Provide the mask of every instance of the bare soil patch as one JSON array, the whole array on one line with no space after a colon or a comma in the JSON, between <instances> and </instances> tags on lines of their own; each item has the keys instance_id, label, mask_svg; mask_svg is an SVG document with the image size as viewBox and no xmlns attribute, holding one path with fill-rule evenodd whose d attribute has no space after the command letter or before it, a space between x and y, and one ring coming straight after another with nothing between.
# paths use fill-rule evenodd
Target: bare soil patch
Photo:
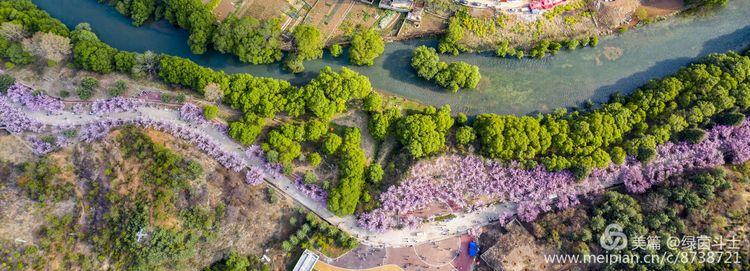
<instances>
[{"instance_id":1,"label":"bare soil patch","mask_svg":"<svg viewBox=\"0 0 750 271\"><path fill-rule=\"evenodd\" d=\"M19 164L24 162L29 161L33 158L33 154L31 150L26 142L20 138L12 135L2 134L0 137L0 162L6 162L14 164ZM0 132L1 134L6 132Z\"/></svg>"},{"instance_id":2,"label":"bare soil patch","mask_svg":"<svg viewBox=\"0 0 750 271\"><path fill-rule=\"evenodd\" d=\"M415 247L415 251L422 260L427 263L434 266L441 266L451 264L458 255L460 242L458 237L453 237L443 240L426 244Z\"/></svg>"},{"instance_id":3,"label":"bare soil patch","mask_svg":"<svg viewBox=\"0 0 750 271\"><path fill-rule=\"evenodd\" d=\"M338 35L337 32L339 27L345 20L350 12L358 5L365 5L353 0L317 0L306 15L303 22L309 24L316 26L323 34L326 40L334 39Z\"/></svg>"},{"instance_id":4,"label":"bare soil patch","mask_svg":"<svg viewBox=\"0 0 750 271\"><path fill-rule=\"evenodd\" d=\"M240 6L237 10L238 17L245 16L251 16L255 18L264 20L267 19L276 18L285 14L285 12L288 12L291 5L287 1L281 0L245 0L241 2ZM223 0L228 1L230 0Z\"/></svg>"},{"instance_id":5,"label":"bare soil patch","mask_svg":"<svg viewBox=\"0 0 750 271\"><path fill-rule=\"evenodd\" d=\"M418 27L413 23L409 22L405 23L404 27L399 34L398 39L405 39L419 37L439 33L443 31L447 28L447 24L445 19L438 17L434 14L423 12L422 19Z\"/></svg>"},{"instance_id":6,"label":"bare soil patch","mask_svg":"<svg viewBox=\"0 0 750 271\"><path fill-rule=\"evenodd\" d=\"M223 20L227 18L231 13L235 11L235 7L234 3L230 0L221 0L215 8L214 7L213 13L219 20Z\"/></svg>"},{"instance_id":7,"label":"bare soil patch","mask_svg":"<svg viewBox=\"0 0 750 271\"><path fill-rule=\"evenodd\" d=\"M650 16L663 16L668 15L681 10L684 6L684 0L642 0L641 3L643 7L647 10Z\"/></svg>"},{"instance_id":8,"label":"bare soil patch","mask_svg":"<svg viewBox=\"0 0 750 271\"><path fill-rule=\"evenodd\" d=\"M410 247L394 248L386 248L387 250L388 257L385 261L385 264L394 264L408 271L427 270L438 270L443 271L454 270L453 265L448 264L436 266L437 265L431 265L422 260L419 255L415 252L414 247Z\"/></svg>"}]
</instances>

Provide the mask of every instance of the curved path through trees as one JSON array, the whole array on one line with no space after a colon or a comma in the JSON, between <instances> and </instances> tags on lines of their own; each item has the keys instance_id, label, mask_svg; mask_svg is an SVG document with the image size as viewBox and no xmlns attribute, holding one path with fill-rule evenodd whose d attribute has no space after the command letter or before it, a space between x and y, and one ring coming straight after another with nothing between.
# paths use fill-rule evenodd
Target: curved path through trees
<instances>
[{"instance_id":1,"label":"curved path through trees","mask_svg":"<svg viewBox=\"0 0 750 271\"><path fill-rule=\"evenodd\" d=\"M516 204L505 204L493 205L474 212L456 214L456 217L448 221L425 223L417 229L411 229L391 230L384 233L372 232L359 227L354 216L338 217L328 211L325 205L308 197L295 187L294 182L284 175L276 178L271 177L267 178L267 182L330 223L355 236L361 243L376 247L403 247L441 240L466 233L467 231L490 223L498 218L501 213L515 213ZM45 125L80 126L108 119L130 121L145 117L151 120L179 124L183 125L191 131L207 135L223 149L237 154L247 161L249 165L261 166L264 162L254 157L250 157L245 154L245 149L222 132L209 125L197 125L182 121L178 110L157 107L145 106L138 107L135 112L124 112L111 114L107 116L88 114L77 115L68 111L64 111L54 114L49 114L45 112L33 111L14 103L17 108L31 118Z\"/></svg>"}]
</instances>

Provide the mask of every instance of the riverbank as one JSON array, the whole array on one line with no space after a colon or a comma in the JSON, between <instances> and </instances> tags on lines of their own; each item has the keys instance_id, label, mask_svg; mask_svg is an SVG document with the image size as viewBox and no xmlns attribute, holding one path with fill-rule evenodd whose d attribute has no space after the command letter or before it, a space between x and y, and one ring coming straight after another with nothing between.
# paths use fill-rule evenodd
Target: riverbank
<instances>
[{"instance_id":1,"label":"riverbank","mask_svg":"<svg viewBox=\"0 0 750 271\"><path fill-rule=\"evenodd\" d=\"M595 102L603 101L614 91L629 91L656 77L667 75L692 60L712 53L745 48L750 30L746 18L750 17L750 2L736 1L710 16L684 18L680 16L626 32L616 38L602 39L597 48L587 48L565 53L540 61L496 58L492 53L466 54L444 57L447 62L462 61L479 66L481 74L486 74L475 91L453 94L418 78L410 68L411 51L421 45L436 46L436 39L423 39L388 43L382 56L370 67L350 67L354 70L370 78L374 88L411 100L430 105L450 104L454 112L481 113L485 112L523 114L540 111L544 112L554 108L577 106L589 99ZM90 22L93 29L103 41L118 49L139 52L150 51L188 58L201 65L230 73L244 73L287 80L297 85L303 84L317 75L317 71L327 66L336 69L348 65L346 52L338 59L325 52L323 59L304 62L307 72L297 75L282 71L280 64L250 65L240 62L233 56L212 52L201 55L192 55L186 43L187 33L162 21L136 27L109 6L86 0L65 0L70 4L62 5L53 0L33 0L42 8L71 28L81 22Z\"/></svg>"}]
</instances>

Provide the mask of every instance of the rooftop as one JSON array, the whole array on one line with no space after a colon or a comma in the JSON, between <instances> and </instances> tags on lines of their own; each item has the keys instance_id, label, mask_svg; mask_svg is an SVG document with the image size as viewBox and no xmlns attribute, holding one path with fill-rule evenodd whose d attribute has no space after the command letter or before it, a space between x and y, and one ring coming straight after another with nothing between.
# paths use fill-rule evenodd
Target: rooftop
<instances>
[{"instance_id":1,"label":"rooftop","mask_svg":"<svg viewBox=\"0 0 750 271\"><path fill-rule=\"evenodd\" d=\"M388 9L400 12L407 12L411 10L413 8L414 2L413 0L381 0L379 4L380 9L381 8Z\"/></svg>"},{"instance_id":2,"label":"rooftop","mask_svg":"<svg viewBox=\"0 0 750 271\"><path fill-rule=\"evenodd\" d=\"M415 22L420 22L422 19L423 8L415 8L407 14L406 20L412 21Z\"/></svg>"},{"instance_id":3,"label":"rooftop","mask_svg":"<svg viewBox=\"0 0 750 271\"><path fill-rule=\"evenodd\" d=\"M311 271L315 265L319 258L319 256L312 252L306 249L300 257L293 269L293 271Z\"/></svg>"}]
</instances>

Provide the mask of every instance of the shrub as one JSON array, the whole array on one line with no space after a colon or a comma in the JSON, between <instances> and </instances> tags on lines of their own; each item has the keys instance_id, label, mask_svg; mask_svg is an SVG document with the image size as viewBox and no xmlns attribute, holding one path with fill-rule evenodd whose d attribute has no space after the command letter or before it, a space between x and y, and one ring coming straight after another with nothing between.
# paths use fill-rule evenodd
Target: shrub
<instances>
[{"instance_id":1,"label":"shrub","mask_svg":"<svg viewBox=\"0 0 750 271\"><path fill-rule=\"evenodd\" d=\"M315 167L319 166L322 161L322 158L320 154L316 152L314 152L308 156L308 161L310 165L310 166Z\"/></svg>"},{"instance_id":2,"label":"shrub","mask_svg":"<svg viewBox=\"0 0 750 271\"><path fill-rule=\"evenodd\" d=\"M160 97L160 101L163 103L170 103L172 101L173 97L173 96L166 94L161 94Z\"/></svg>"},{"instance_id":3,"label":"shrub","mask_svg":"<svg viewBox=\"0 0 750 271\"><path fill-rule=\"evenodd\" d=\"M83 87L80 87L76 88L76 93L82 101L83 100L87 100L91 98L93 94L92 90Z\"/></svg>"},{"instance_id":4,"label":"shrub","mask_svg":"<svg viewBox=\"0 0 750 271\"><path fill-rule=\"evenodd\" d=\"M456 142L460 145L466 145L471 143L472 142L476 139L476 135L473 128L469 126L462 126L457 129L455 139L456 137Z\"/></svg>"},{"instance_id":5,"label":"shrub","mask_svg":"<svg viewBox=\"0 0 750 271\"><path fill-rule=\"evenodd\" d=\"M307 171L304 176L304 183L307 184L313 184L317 182L318 181L317 177L314 172L310 171Z\"/></svg>"},{"instance_id":6,"label":"shrub","mask_svg":"<svg viewBox=\"0 0 750 271\"><path fill-rule=\"evenodd\" d=\"M219 110L217 106L213 105L205 105L203 109L204 118L208 120L211 120L217 117L218 115Z\"/></svg>"},{"instance_id":7,"label":"shrub","mask_svg":"<svg viewBox=\"0 0 750 271\"><path fill-rule=\"evenodd\" d=\"M562 44L560 42L552 41L554 42L550 42L549 51L552 55L556 55L562 48Z\"/></svg>"},{"instance_id":8,"label":"shrub","mask_svg":"<svg viewBox=\"0 0 750 271\"><path fill-rule=\"evenodd\" d=\"M656 152L654 148L642 147L641 146L638 150L637 155L637 159L643 163L646 164L648 163L655 158Z\"/></svg>"},{"instance_id":9,"label":"shrub","mask_svg":"<svg viewBox=\"0 0 750 271\"><path fill-rule=\"evenodd\" d=\"M462 124L467 124L468 120L468 117L463 113L458 113L458 114L455 119L456 123L459 124L464 125Z\"/></svg>"},{"instance_id":10,"label":"shrub","mask_svg":"<svg viewBox=\"0 0 750 271\"><path fill-rule=\"evenodd\" d=\"M745 116L741 113L736 112L733 112L729 113L725 113L720 115L716 117L716 122L721 125L727 125L736 126L742 123L742 122L745 118Z\"/></svg>"},{"instance_id":11,"label":"shrub","mask_svg":"<svg viewBox=\"0 0 750 271\"><path fill-rule=\"evenodd\" d=\"M90 77L86 77L82 79L81 83L81 87L92 89L99 87L99 82L96 78Z\"/></svg>"},{"instance_id":12,"label":"shrub","mask_svg":"<svg viewBox=\"0 0 750 271\"><path fill-rule=\"evenodd\" d=\"M369 165L367 172L368 180L369 180L373 183L377 184L381 181L384 175L384 171L380 165L376 163L373 163Z\"/></svg>"},{"instance_id":13,"label":"shrub","mask_svg":"<svg viewBox=\"0 0 750 271\"><path fill-rule=\"evenodd\" d=\"M690 128L681 132L679 136L681 140L683 140L692 143L690 144L695 144L700 143L705 137L706 132L701 129L695 128Z\"/></svg>"},{"instance_id":14,"label":"shrub","mask_svg":"<svg viewBox=\"0 0 750 271\"><path fill-rule=\"evenodd\" d=\"M567 49L570 50L575 50L577 49L579 45L579 41L575 39L571 39L573 40L569 40L566 44Z\"/></svg>"},{"instance_id":15,"label":"shrub","mask_svg":"<svg viewBox=\"0 0 750 271\"><path fill-rule=\"evenodd\" d=\"M93 96L93 92L95 88L99 87L99 82L96 78L90 77L86 77L81 80L80 87L76 88L76 92L80 99L84 100L88 100L89 99Z\"/></svg>"},{"instance_id":16,"label":"shrub","mask_svg":"<svg viewBox=\"0 0 750 271\"><path fill-rule=\"evenodd\" d=\"M500 57L505 57L512 52L509 51L513 50L513 49L509 47L509 41L505 40L504 40L499 43L497 48L495 52L496 55Z\"/></svg>"},{"instance_id":17,"label":"shrub","mask_svg":"<svg viewBox=\"0 0 750 271\"><path fill-rule=\"evenodd\" d=\"M177 103L184 103L186 100L186 95L183 93L179 93L175 96L174 101Z\"/></svg>"},{"instance_id":18,"label":"shrub","mask_svg":"<svg viewBox=\"0 0 750 271\"><path fill-rule=\"evenodd\" d=\"M590 39L589 45L592 47L596 47L597 46L599 42L599 38L596 36L592 36Z\"/></svg>"},{"instance_id":19,"label":"shrub","mask_svg":"<svg viewBox=\"0 0 750 271\"><path fill-rule=\"evenodd\" d=\"M269 203L274 204L275 204L278 202L279 198L274 188L270 186L268 186L266 191Z\"/></svg>"},{"instance_id":20,"label":"shrub","mask_svg":"<svg viewBox=\"0 0 750 271\"><path fill-rule=\"evenodd\" d=\"M0 93L5 94L8 88L15 83L15 78L10 75L6 74L0 74Z\"/></svg>"},{"instance_id":21,"label":"shrub","mask_svg":"<svg viewBox=\"0 0 750 271\"><path fill-rule=\"evenodd\" d=\"M589 37L585 37L581 39L580 42L579 42L582 47L585 47L590 45L591 38Z\"/></svg>"},{"instance_id":22,"label":"shrub","mask_svg":"<svg viewBox=\"0 0 750 271\"><path fill-rule=\"evenodd\" d=\"M266 158L267 162L272 163L277 163L279 160L279 153L275 150L270 150L266 152Z\"/></svg>"},{"instance_id":23,"label":"shrub","mask_svg":"<svg viewBox=\"0 0 750 271\"><path fill-rule=\"evenodd\" d=\"M338 57L343 53L343 49L341 45L337 44L333 44L329 49L330 52L333 57Z\"/></svg>"},{"instance_id":24,"label":"shrub","mask_svg":"<svg viewBox=\"0 0 750 271\"><path fill-rule=\"evenodd\" d=\"M114 97L119 96L126 90L127 86L126 82L122 80L119 80L115 82L115 85L110 88L108 92L110 97Z\"/></svg>"}]
</instances>

